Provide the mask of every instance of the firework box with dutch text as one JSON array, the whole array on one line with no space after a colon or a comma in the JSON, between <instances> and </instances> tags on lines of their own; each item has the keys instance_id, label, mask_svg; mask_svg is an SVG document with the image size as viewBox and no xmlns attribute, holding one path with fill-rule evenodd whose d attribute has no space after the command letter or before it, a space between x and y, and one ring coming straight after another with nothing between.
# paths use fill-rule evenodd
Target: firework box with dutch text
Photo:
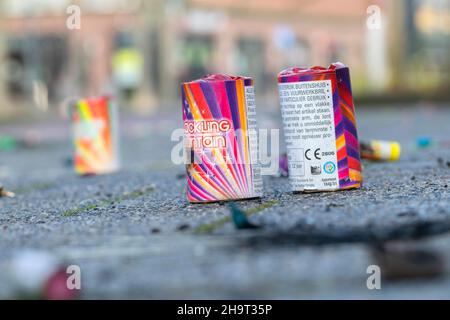
<instances>
[{"instance_id":1,"label":"firework box with dutch text","mask_svg":"<svg viewBox=\"0 0 450 320\"><path fill-rule=\"evenodd\" d=\"M361 165L355 112L350 81L349 68L341 63L333 63L327 68L322 67L302 68L290 68L278 73L279 95L289 167L289 175L292 191L299 192L330 191L343 189L360 188L362 181Z\"/></svg>"}]
</instances>

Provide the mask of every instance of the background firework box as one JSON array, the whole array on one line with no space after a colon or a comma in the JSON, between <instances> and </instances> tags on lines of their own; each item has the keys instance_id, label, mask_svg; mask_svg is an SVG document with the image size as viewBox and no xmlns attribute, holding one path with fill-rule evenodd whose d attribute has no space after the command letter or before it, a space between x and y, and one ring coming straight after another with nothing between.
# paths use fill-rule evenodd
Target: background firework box
<instances>
[{"instance_id":1,"label":"background firework box","mask_svg":"<svg viewBox=\"0 0 450 320\"><path fill-rule=\"evenodd\" d=\"M88 99L81 99L72 104L71 109L71 116L73 127L73 139L75 148L74 159L74 167L76 172L81 175L100 174L110 173L118 170L119 166L118 153L117 110L110 97L102 96L103 97Z\"/></svg>"},{"instance_id":2,"label":"background firework box","mask_svg":"<svg viewBox=\"0 0 450 320\"><path fill-rule=\"evenodd\" d=\"M185 148L187 176L187 197L190 202L210 202L260 197L262 193L262 186L261 171L258 160L257 129L253 82L252 78L215 74L191 82L183 83L181 87L183 116L185 133Z\"/></svg>"},{"instance_id":3,"label":"background firework box","mask_svg":"<svg viewBox=\"0 0 450 320\"><path fill-rule=\"evenodd\" d=\"M349 69L341 63L333 63L328 68L314 67L308 69L298 68L292 68L282 71L278 77L280 100L285 138L288 156L290 182L293 191L327 191L360 187L362 182L361 165L355 114L350 81Z\"/></svg>"}]
</instances>

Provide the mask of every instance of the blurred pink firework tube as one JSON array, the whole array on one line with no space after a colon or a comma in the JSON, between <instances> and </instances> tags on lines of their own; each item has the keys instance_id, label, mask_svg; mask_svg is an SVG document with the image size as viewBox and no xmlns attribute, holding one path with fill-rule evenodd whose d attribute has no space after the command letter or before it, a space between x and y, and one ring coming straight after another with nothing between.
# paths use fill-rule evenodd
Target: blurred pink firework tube
<instances>
[{"instance_id":1,"label":"blurred pink firework tube","mask_svg":"<svg viewBox=\"0 0 450 320\"><path fill-rule=\"evenodd\" d=\"M118 151L117 112L116 107L112 102L111 98L103 96L103 97L88 99L81 99L72 104L70 113L73 126L74 156L74 167L76 172L81 175L101 174L110 173L118 170L119 166Z\"/></svg>"},{"instance_id":2,"label":"blurred pink firework tube","mask_svg":"<svg viewBox=\"0 0 450 320\"><path fill-rule=\"evenodd\" d=\"M289 178L291 183L292 191L326 191L355 188L360 188L362 181L360 153L356 124L356 119L350 81L349 69L341 63L333 63L327 68L322 67L302 68L292 68L282 71L278 77L280 102L288 159Z\"/></svg>"},{"instance_id":3,"label":"blurred pink firework tube","mask_svg":"<svg viewBox=\"0 0 450 320\"><path fill-rule=\"evenodd\" d=\"M185 135L184 145L185 149L187 176L187 197L190 202L211 202L262 197L262 185L261 170L258 158L258 148L256 110L253 83L252 78L225 75L221 74L213 74L181 85L182 105Z\"/></svg>"}]
</instances>

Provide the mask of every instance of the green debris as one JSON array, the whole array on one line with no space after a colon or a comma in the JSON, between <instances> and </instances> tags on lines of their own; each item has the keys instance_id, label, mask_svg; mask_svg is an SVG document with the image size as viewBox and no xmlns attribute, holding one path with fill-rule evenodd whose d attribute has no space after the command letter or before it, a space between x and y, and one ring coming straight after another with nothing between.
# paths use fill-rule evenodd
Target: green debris
<instances>
[{"instance_id":1,"label":"green debris","mask_svg":"<svg viewBox=\"0 0 450 320\"><path fill-rule=\"evenodd\" d=\"M17 146L17 141L15 138L8 136L0 136L0 151L7 151L14 150Z\"/></svg>"},{"instance_id":2,"label":"green debris","mask_svg":"<svg viewBox=\"0 0 450 320\"><path fill-rule=\"evenodd\" d=\"M152 186L148 186L148 187L143 188L133 191L129 193L124 193L124 194L110 200L106 200L105 202L109 204L118 203L126 200L138 198L139 197L145 195L154 191L156 189Z\"/></svg>"},{"instance_id":3,"label":"green debris","mask_svg":"<svg viewBox=\"0 0 450 320\"><path fill-rule=\"evenodd\" d=\"M152 185L144 188L127 193L121 195L114 198L110 199L101 200L95 203L82 206L67 210L62 213L63 216L68 217L73 216L79 214L83 212L107 207L121 202L127 200L134 199L152 192L156 189Z\"/></svg>"},{"instance_id":4,"label":"green debris","mask_svg":"<svg viewBox=\"0 0 450 320\"><path fill-rule=\"evenodd\" d=\"M203 224L197 227L195 230L196 233L203 234L211 233L216 229L224 225L229 222L230 222L231 218L228 216L222 218L212 222L211 223Z\"/></svg>"},{"instance_id":5,"label":"green debris","mask_svg":"<svg viewBox=\"0 0 450 320\"><path fill-rule=\"evenodd\" d=\"M231 209L232 220L237 230L238 229L250 229L257 228L259 227L255 225L250 222L247 217L245 213L241 210L238 207L234 202L230 202L232 203L229 203L230 211Z\"/></svg>"},{"instance_id":6,"label":"green debris","mask_svg":"<svg viewBox=\"0 0 450 320\"><path fill-rule=\"evenodd\" d=\"M68 217L73 216L85 211L93 210L99 207L99 205L97 204L87 204L89 205L82 206L64 211L63 214L64 217Z\"/></svg>"},{"instance_id":7,"label":"green debris","mask_svg":"<svg viewBox=\"0 0 450 320\"><path fill-rule=\"evenodd\" d=\"M221 227L227 223L231 221L231 216L226 216L222 218L214 221L213 222L200 225L195 229L195 233L202 234L206 234L211 233L215 230ZM246 211L245 213L247 217L260 212L271 207L275 206L279 202L276 200L270 200L265 202Z\"/></svg>"},{"instance_id":8,"label":"green debris","mask_svg":"<svg viewBox=\"0 0 450 320\"><path fill-rule=\"evenodd\" d=\"M249 216L259 212L268 208L272 207L277 204L278 204L278 201L276 200L270 200L266 202L265 202L260 205L250 209L246 211L247 216Z\"/></svg>"},{"instance_id":9,"label":"green debris","mask_svg":"<svg viewBox=\"0 0 450 320\"><path fill-rule=\"evenodd\" d=\"M38 183L33 183L26 186L20 187L14 190L15 193L20 194L27 193L33 191L40 191L49 189L55 186L56 184L57 183L49 182L36 182Z\"/></svg>"}]
</instances>

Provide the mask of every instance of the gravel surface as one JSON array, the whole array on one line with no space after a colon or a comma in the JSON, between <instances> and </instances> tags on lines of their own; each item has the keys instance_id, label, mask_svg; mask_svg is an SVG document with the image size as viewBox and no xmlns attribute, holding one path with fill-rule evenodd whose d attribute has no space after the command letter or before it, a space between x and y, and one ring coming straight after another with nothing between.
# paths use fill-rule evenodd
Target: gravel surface
<instances>
[{"instance_id":1,"label":"gravel surface","mask_svg":"<svg viewBox=\"0 0 450 320\"><path fill-rule=\"evenodd\" d=\"M116 174L83 178L75 176L66 161L72 151L65 123L54 124L50 135L46 135L45 126L36 126L33 130L44 138L44 142L36 147L0 153L0 181L16 194L16 198L0 198L0 298L12 298L14 285L9 264L15 254L25 249L35 249L49 252L69 263L80 265L82 272L82 298L388 298L450 298L450 190L450 166L445 162L450 161L450 109L423 104L414 106L358 110L359 134L362 139L376 138L397 140L402 143L403 153L400 161L392 163L364 163L364 187L360 190L306 194L289 193L288 179L280 177L265 177L263 199L238 202L240 207L250 213L249 220L262 227L255 230L236 230L230 222L227 204L189 205L184 198L184 167L170 163L170 152L175 143L170 140L171 130L181 125L179 114L171 113L140 119L127 119L122 125L123 170ZM367 290L367 266L380 263L373 254L374 247L399 243L434 251L443 262L443 270L438 278L421 278L398 281L383 279L382 290ZM277 128L280 114L271 112L259 112L260 127ZM435 144L424 150L415 148L415 140L420 134L432 137ZM19 133L26 131L19 126L10 126L0 131Z\"/></svg>"}]
</instances>

